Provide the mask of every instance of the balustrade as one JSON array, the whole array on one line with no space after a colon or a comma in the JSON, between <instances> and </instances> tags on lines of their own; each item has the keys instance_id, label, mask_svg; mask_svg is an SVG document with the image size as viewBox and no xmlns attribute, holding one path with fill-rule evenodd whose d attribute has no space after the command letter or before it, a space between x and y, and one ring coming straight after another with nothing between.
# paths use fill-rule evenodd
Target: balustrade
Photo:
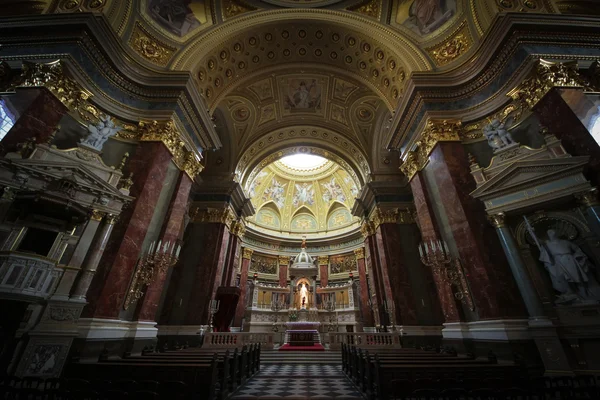
<instances>
[{"instance_id":1,"label":"balustrade","mask_svg":"<svg viewBox=\"0 0 600 400\"><path fill-rule=\"evenodd\" d=\"M244 345L248 345L254 343L260 343L262 349L272 349L274 345L274 333L271 332L267 333L241 332L207 332L204 338L203 347L212 348L236 348L241 349Z\"/></svg>"},{"instance_id":2,"label":"balustrade","mask_svg":"<svg viewBox=\"0 0 600 400\"><path fill-rule=\"evenodd\" d=\"M29 254L13 252L3 252L0 256L0 292L5 292L16 294L46 298L52 294L63 272L61 269L56 268L56 263L45 257Z\"/></svg>"},{"instance_id":3,"label":"balustrade","mask_svg":"<svg viewBox=\"0 0 600 400\"><path fill-rule=\"evenodd\" d=\"M401 334L397 332L358 333L339 333L333 332L329 334L329 344L331 349L340 349L342 344L354 345L363 348L401 348Z\"/></svg>"}]
</instances>

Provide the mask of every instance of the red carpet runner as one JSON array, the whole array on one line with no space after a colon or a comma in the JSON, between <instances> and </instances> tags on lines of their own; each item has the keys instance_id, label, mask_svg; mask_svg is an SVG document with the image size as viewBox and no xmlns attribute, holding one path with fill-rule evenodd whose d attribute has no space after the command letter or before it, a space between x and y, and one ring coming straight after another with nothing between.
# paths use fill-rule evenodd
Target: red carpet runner
<instances>
[{"instance_id":1,"label":"red carpet runner","mask_svg":"<svg viewBox=\"0 0 600 400\"><path fill-rule=\"evenodd\" d=\"M290 346L289 344L285 344L279 348L279 351L325 351L325 348L320 344L315 344L311 346Z\"/></svg>"}]
</instances>

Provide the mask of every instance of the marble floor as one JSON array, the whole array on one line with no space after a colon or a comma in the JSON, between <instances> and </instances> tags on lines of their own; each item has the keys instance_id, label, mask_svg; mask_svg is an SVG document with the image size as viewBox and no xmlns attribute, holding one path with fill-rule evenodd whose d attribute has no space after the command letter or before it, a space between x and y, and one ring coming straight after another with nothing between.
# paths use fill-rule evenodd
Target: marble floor
<instances>
[{"instance_id":1,"label":"marble floor","mask_svg":"<svg viewBox=\"0 0 600 400\"><path fill-rule=\"evenodd\" d=\"M230 398L238 400L245 399L336 399L341 400L362 399L361 395L353 386L342 372L340 365L315 365L299 364L295 365L280 364L276 365L261 365L261 370Z\"/></svg>"}]
</instances>

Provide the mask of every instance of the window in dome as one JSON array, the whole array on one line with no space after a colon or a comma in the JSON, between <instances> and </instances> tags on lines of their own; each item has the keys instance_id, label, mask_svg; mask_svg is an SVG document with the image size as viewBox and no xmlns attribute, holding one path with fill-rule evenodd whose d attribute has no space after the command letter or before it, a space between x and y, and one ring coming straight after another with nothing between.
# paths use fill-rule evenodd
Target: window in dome
<instances>
[{"instance_id":1,"label":"window in dome","mask_svg":"<svg viewBox=\"0 0 600 400\"><path fill-rule=\"evenodd\" d=\"M279 161L286 166L290 168L301 170L308 170L319 167L323 165L327 162L327 159L319 156L308 154L296 154L284 157Z\"/></svg>"},{"instance_id":2,"label":"window in dome","mask_svg":"<svg viewBox=\"0 0 600 400\"><path fill-rule=\"evenodd\" d=\"M0 99L0 140L2 140L14 124L14 118L10 112L9 112L8 108L5 103L4 100Z\"/></svg>"}]
</instances>

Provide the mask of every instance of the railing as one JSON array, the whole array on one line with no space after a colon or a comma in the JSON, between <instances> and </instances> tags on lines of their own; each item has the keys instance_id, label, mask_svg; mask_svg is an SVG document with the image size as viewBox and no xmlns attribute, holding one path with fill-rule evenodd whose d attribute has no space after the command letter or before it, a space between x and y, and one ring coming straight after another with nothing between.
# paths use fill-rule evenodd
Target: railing
<instances>
[{"instance_id":1,"label":"railing","mask_svg":"<svg viewBox=\"0 0 600 400\"><path fill-rule=\"evenodd\" d=\"M402 348L400 339L401 335L399 332L392 332L388 333L384 332L372 333L339 333L333 332L329 334L329 344L331 349L340 349L342 344L354 345L361 348Z\"/></svg>"},{"instance_id":2,"label":"railing","mask_svg":"<svg viewBox=\"0 0 600 400\"><path fill-rule=\"evenodd\" d=\"M274 333L261 333L239 332L207 332L204 338L203 347L212 348L230 348L232 349L236 348L240 349L245 345L256 343L260 343L263 350L264 349L272 349L274 346Z\"/></svg>"},{"instance_id":3,"label":"railing","mask_svg":"<svg viewBox=\"0 0 600 400\"><path fill-rule=\"evenodd\" d=\"M29 254L13 252L3 252L0 256L0 292L8 292L12 294L17 294L47 298L52 294L62 274L62 270L56 269L56 263L44 257L33 254Z\"/></svg>"}]
</instances>

